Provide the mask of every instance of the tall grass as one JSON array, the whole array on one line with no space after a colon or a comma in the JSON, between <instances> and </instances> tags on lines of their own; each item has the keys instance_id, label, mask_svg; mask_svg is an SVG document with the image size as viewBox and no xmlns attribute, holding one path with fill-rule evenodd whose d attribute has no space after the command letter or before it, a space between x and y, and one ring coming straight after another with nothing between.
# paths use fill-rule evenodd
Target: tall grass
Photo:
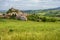
<instances>
[{"instance_id":1,"label":"tall grass","mask_svg":"<svg viewBox=\"0 0 60 40\"><path fill-rule=\"evenodd\" d=\"M60 40L60 22L41 22L27 21L22 21L10 19L5 19L5 20L0 22L0 40Z\"/></svg>"}]
</instances>

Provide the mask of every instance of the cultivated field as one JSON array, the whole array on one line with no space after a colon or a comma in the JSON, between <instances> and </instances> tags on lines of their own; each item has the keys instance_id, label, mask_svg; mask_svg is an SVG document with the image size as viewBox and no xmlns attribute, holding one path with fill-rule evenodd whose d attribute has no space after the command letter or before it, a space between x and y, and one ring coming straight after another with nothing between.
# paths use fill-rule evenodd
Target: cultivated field
<instances>
[{"instance_id":1,"label":"cultivated field","mask_svg":"<svg viewBox=\"0 0 60 40\"><path fill-rule=\"evenodd\" d=\"M6 19L0 19L0 40L60 40L60 22L41 22L27 21L22 21L18 20Z\"/></svg>"}]
</instances>

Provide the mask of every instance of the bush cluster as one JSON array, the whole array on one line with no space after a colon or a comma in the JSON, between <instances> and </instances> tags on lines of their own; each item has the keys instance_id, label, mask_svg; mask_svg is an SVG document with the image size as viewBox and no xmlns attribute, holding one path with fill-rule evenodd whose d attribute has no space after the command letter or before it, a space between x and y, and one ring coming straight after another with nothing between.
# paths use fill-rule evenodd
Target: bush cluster
<instances>
[{"instance_id":1,"label":"bush cluster","mask_svg":"<svg viewBox=\"0 0 60 40\"><path fill-rule=\"evenodd\" d=\"M47 17L49 18L45 17L40 17L39 15L33 14L29 16L28 15L28 20L35 21L40 22L38 21L47 22L56 22L56 19L52 17Z\"/></svg>"},{"instance_id":2,"label":"bush cluster","mask_svg":"<svg viewBox=\"0 0 60 40\"><path fill-rule=\"evenodd\" d=\"M35 14L31 14L33 15L29 15L28 18L27 16L28 20L35 21L40 21L39 16Z\"/></svg>"},{"instance_id":3,"label":"bush cluster","mask_svg":"<svg viewBox=\"0 0 60 40\"><path fill-rule=\"evenodd\" d=\"M56 22L57 20L56 19L52 17L48 17L47 19L47 17L43 17L41 20L44 22Z\"/></svg>"}]
</instances>

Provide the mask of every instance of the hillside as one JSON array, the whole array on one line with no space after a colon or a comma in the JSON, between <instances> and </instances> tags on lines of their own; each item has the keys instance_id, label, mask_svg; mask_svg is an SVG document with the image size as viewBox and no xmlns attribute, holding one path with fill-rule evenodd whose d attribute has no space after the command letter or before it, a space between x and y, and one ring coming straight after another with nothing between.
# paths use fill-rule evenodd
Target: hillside
<instances>
[{"instance_id":1,"label":"hillside","mask_svg":"<svg viewBox=\"0 0 60 40\"><path fill-rule=\"evenodd\" d=\"M44 16L60 16L60 7L56 8L54 8L41 10L21 10L24 12L30 14L36 14L40 13L40 15L44 14ZM1 13L5 13L7 11L5 10L0 10Z\"/></svg>"},{"instance_id":2,"label":"hillside","mask_svg":"<svg viewBox=\"0 0 60 40\"><path fill-rule=\"evenodd\" d=\"M36 13L35 14L41 13L40 14L40 15L44 14L44 16L60 16L60 7L56 8L49 9L39 10L31 10L23 11L30 14Z\"/></svg>"}]
</instances>

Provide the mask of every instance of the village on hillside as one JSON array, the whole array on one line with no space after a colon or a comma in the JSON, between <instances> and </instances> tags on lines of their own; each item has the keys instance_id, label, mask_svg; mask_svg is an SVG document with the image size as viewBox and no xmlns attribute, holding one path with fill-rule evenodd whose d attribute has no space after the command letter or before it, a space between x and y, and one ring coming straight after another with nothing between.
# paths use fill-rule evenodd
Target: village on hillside
<instances>
[{"instance_id":1,"label":"village on hillside","mask_svg":"<svg viewBox=\"0 0 60 40\"><path fill-rule=\"evenodd\" d=\"M17 9L11 8L4 14L0 13L0 18L9 18L7 19L12 18L14 18L26 21L27 19L27 13L24 13L24 12Z\"/></svg>"}]
</instances>

